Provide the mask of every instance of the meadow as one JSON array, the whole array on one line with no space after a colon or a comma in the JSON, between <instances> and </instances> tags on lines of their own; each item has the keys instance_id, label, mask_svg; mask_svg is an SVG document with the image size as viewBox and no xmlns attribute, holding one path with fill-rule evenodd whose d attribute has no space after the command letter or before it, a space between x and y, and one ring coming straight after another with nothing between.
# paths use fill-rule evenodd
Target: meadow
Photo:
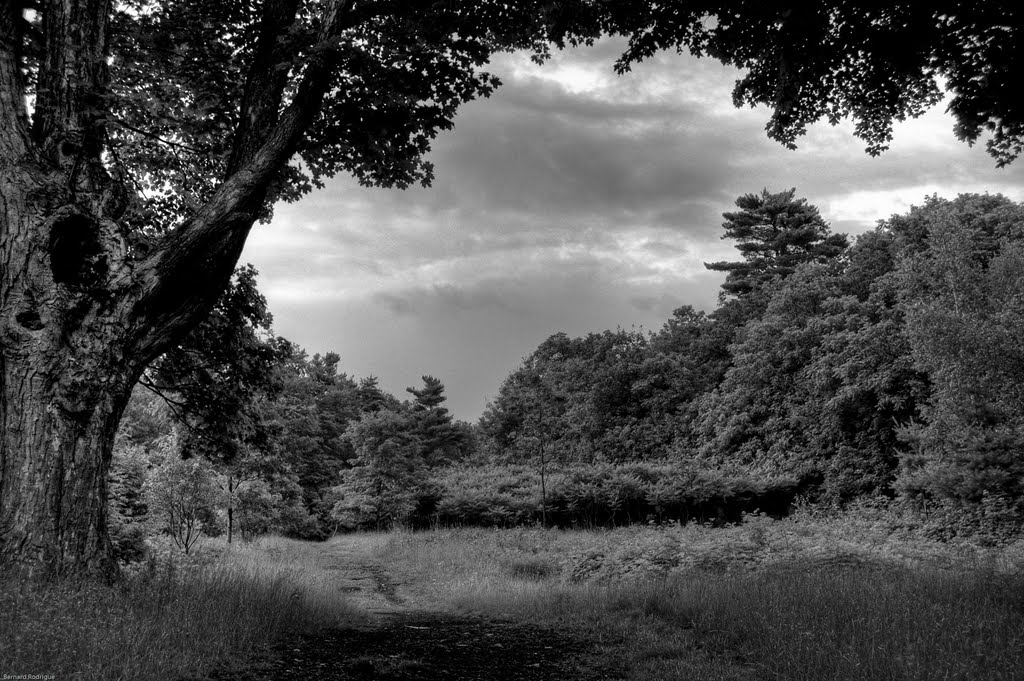
<instances>
[{"instance_id":1,"label":"meadow","mask_svg":"<svg viewBox=\"0 0 1024 681\"><path fill-rule=\"evenodd\" d=\"M353 554L385 569L411 607L421 610L519 620L562 629L595 643L595 655L630 680L709 679L849 680L890 679L1021 679L1024 666L1024 540L998 546L934 541L866 515L823 519L799 513L785 521L750 515L742 525L715 527L694 524L579 531L535 528L493 529L441 529L423 532L359 533L312 544L274 537L231 548L210 540L187 562L165 553L132 570L119 587L34 587L6 584L0 591L0 673L50 673L61 679L197 679L219 668L237 668L281 638L325 628L357 625L365 619L333 584L326 565Z\"/></svg>"},{"instance_id":2,"label":"meadow","mask_svg":"<svg viewBox=\"0 0 1024 681\"><path fill-rule=\"evenodd\" d=\"M753 516L743 525L717 529L699 525L583 532L530 529L508 530L447 530L431 533L397 534L379 548L380 556L426 598L445 607L575 629L601 644L632 680L714 679L857 680L888 679L1021 679L1024 673L1024 542L997 548L937 542L883 529L871 519L849 517L825 522L805 516L781 521Z\"/></svg>"}]
</instances>

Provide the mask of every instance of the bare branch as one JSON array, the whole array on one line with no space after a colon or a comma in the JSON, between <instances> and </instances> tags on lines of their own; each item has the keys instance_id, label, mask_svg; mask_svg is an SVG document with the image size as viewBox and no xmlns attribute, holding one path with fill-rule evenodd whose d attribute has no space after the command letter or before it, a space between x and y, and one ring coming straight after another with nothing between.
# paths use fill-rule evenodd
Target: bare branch
<instances>
[{"instance_id":1,"label":"bare branch","mask_svg":"<svg viewBox=\"0 0 1024 681\"><path fill-rule=\"evenodd\" d=\"M121 127L136 133L170 147L183 149L192 153L201 154L209 153L209 151L163 138L156 134L137 127L133 126L114 116L110 116L107 118Z\"/></svg>"}]
</instances>

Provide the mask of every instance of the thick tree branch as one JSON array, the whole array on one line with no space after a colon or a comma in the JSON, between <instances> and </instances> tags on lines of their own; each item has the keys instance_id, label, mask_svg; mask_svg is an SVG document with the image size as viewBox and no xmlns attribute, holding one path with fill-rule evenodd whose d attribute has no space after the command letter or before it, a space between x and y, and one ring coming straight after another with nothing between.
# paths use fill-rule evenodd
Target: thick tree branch
<instances>
[{"instance_id":1,"label":"thick tree branch","mask_svg":"<svg viewBox=\"0 0 1024 681\"><path fill-rule=\"evenodd\" d=\"M276 124L264 129L253 129L247 137L239 139L243 151L236 156L239 165L189 221L167 236L162 245L139 269L141 292L136 310L146 322L138 327L146 334L138 339L139 358L148 362L177 341L198 319L208 312L225 286L241 253L245 240L265 201L269 185L295 152L319 111L337 65L337 39L348 23L351 0L334 0L325 8L318 42L308 56L303 79L289 105L279 116L270 110L271 101L250 102L248 113L257 121L276 119ZM279 82L275 78L254 81L253 90L273 99ZM268 58L276 58L275 47Z\"/></svg>"},{"instance_id":2,"label":"thick tree branch","mask_svg":"<svg viewBox=\"0 0 1024 681\"><path fill-rule=\"evenodd\" d=\"M15 2L5 2L0 5L0 158L9 162L23 155L29 146L28 121L25 103L25 87L21 69L21 58L24 24L21 7Z\"/></svg>"},{"instance_id":3,"label":"thick tree branch","mask_svg":"<svg viewBox=\"0 0 1024 681\"><path fill-rule=\"evenodd\" d=\"M70 156L98 162L102 150L105 103L104 99L108 84L107 51L107 26L111 12L111 0L47 0L42 6L44 44L38 79L33 136L45 153L55 160Z\"/></svg>"},{"instance_id":4,"label":"thick tree branch","mask_svg":"<svg viewBox=\"0 0 1024 681\"><path fill-rule=\"evenodd\" d=\"M250 65L240 110L240 118L227 168L227 175L236 172L258 152L266 135L276 124L284 93L288 81L291 62L297 55L287 39L287 34L294 24L299 0L266 0L258 29L258 37L254 59Z\"/></svg>"},{"instance_id":5,"label":"thick tree branch","mask_svg":"<svg viewBox=\"0 0 1024 681\"><path fill-rule=\"evenodd\" d=\"M242 103L241 118L227 171L229 175L241 169L274 144L273 138L285 129L285 136L290 139L289 158L318 112L332 73L337 40L344 31L374 16L363 7L356 11L354 0L335 0L325 8L317 43L313 48L298 93L283 116L279 116L295 55L294 48L289 45L288 36L299 4L298 0L268 0L264 7L256 56L251 66Z\"/></svg>"}]
</instances>

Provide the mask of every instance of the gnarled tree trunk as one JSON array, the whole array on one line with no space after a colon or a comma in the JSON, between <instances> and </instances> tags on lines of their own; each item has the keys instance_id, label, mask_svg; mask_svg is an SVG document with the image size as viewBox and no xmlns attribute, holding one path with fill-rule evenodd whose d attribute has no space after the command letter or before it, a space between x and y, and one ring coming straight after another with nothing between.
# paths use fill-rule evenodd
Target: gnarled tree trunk
<instances>
[{"instance_id":1,"label":"gnarled tree trunk","mask_svg":"<svg viewBox=\"0 0 1024 681\"><path fill-rule=\"evenodd\" d=\"M89 404L80 404L69 410L58 383L51 376L37 370L38 365L47 363L46 358L26 358L28 361L4 362L0 417L2 432L0 471L0 564L29 576L55 577L81 572L108 580L115 575L106 528L106 484L114 433L128 391L107 387Z\"/></svg>"},{"instance_id":2,"label":"gnarled tree trunk","mask_svg":"<svg viewBox=\"0 0 1024 681\"><path fill-rule=\"evenodd\" d=\"M115 430L128 395L147 358L126 356L132 335L130 278L126 276L125 252L113 222L99 215L94 204L67 191L61 173L47 170L29 153L20 162L0 168L0 216L5 228L0 237L3 267L0 273L0 542L0 566L35 576L52 576L83 572L108 578L114 574L106 528L106 482Z\"/></svg>"},{"instance_id":3,"label":"gnarled tree trunk","mask_svg":"<svg viewBox=\"0 0 1024 681\"><path fill-rule=\"evenodd\" d=\"M296 90L289 91L280 38L287 32L299 4L293 0L266 0L236 128L221 184L177 222L166 225L150 251L129 248L128 196L135 191L112 163L107 127L111 125L107 28L112 12L111 0L42 0L0 3L0 570L47 578L74 574L112 579L116 574L106 522L107 477L116 428L134 383L150 361L173 346L204 318L228 283L252 224L263 209L270 184L288 161L317 114L334 67L334 52L326 48L310 55ZM318 44L327 45L342 31L348 2L333 0L325 5ZM28 26L25 11L41 13L39 32ZM29 57L30 38L39 48ZM35 72L35 81L29 86L26 73Z\"/></svg>"}]
</instances>

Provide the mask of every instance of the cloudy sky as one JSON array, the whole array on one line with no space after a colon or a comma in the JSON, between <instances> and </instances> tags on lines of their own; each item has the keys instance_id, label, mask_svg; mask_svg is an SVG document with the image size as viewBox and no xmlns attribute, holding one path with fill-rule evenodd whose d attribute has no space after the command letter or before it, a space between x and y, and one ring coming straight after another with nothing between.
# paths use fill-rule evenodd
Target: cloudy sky
<instances>
[{"instance_id":1,"label":"cloudy sky","mask_svg":"<svg viewBox=\"0 0 1024 681\"><path fill-rule=\"evenodd\" d=\"M1024 201L1024 162L1000 171L982 149L957 142L942 105L920 119L897 126L891 150L876 159L866 155L848 126L816 126L793 152L766 138L767 109L734 109L730 94L737 72L712 61L666 54L619 78L611 69L622 44L609 39L593 47L563 52L540 68L518 53L494 59L491 69L505 83L493 97L466 106L455 121L455 129L439 137L430 156L437 172L433 187L401 191L363 188L344 176L297 204L278 206L273 223L255 228L242 259L260 269L260 284L275 317L275 331L313 352L338 351L343 370L358 377L377 375L383 387L401 398L428 373L443 380L454 416L473 422L508 373L544 339L560 330L574 336L621 326L657 330L677 306L713 309L722 274L707 272L702 263L736 257L731 243L721 240L722 216L742 193L793 188L819 209L834 231L858 234L934 193L951 198L962 192L997 192Z\"/></svg>"}]
</instances>

